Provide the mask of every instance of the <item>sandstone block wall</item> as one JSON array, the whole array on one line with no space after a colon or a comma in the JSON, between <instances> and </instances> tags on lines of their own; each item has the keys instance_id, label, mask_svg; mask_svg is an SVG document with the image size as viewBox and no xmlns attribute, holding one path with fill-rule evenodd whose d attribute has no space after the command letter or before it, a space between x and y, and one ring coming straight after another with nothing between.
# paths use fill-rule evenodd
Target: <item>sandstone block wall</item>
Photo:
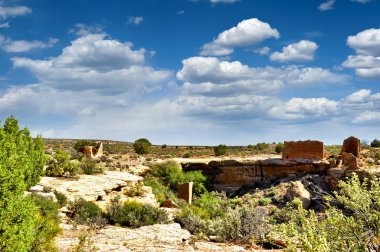
<instances>
[{"instance_id":1,"label":"sandstone block wall","mask_svg":"<svg viewBox=\"0 0 380 252\"><path fill-rule=\"evenodd\" d=\"M323 142L319 141L313 141L310 140L306 141L292 141L288 142L286 141L284 142L284 146L282 154L282 159L286 160L291 159L324 159L325 157L324 147Z\"/></svg>"},{"instance_id":2,"label":"sandstone block wall","mask_svg":"<svg viewBox=\"0 0 380 252\"><path fill-rule=\"evenodd\" d=\"M187 182L189 183L179 184L177 186L177 195L179 199L183 199L184 200L189 204L191 204L192 200L192 196L193 182Z\"/></svg>"},{"instance_id":3,"label":"sandstone block wall","mask_svg":"<svg viewBox=\"0 0 380 252\"><path fill-rule=\"evenodd\" d=\"M272 182L290 176L300 176L308 174L321 174L326 172L329 164L327 161L323 160L316 161L308 160L292 160L272 159L255 161L239 162L234 160L212 161L207 164L203 163L188 163L182 164L183 171L200 170L208 178L207 183L212 186L212 189L219 191L228 191L232 192L237 190L242 186L265 182Z\"/></svg>"},{"instance_id":4,"label":"sandstone block wall","mask_svg":"<svg viewBox=\"0 0 380 252\"><path fill-rule=\"evenodd\" d=\"M360 139L352 136L344 140L342 148L341 153L352 153L354 156L359 158L360 156L360 147L361 149L360 143Z\"/></svg>"}]
</instances>

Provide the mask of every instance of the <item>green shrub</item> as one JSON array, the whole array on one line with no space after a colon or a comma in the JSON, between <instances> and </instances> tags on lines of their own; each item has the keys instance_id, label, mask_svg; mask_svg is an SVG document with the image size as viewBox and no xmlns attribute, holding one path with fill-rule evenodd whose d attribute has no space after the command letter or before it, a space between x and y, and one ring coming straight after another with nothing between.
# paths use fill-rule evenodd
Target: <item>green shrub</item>
<instances>
[{"instance_id":1,"label":"green shrub","mask_svg":"<svg viewBox=\"0 0 380 252\"><path fill-rule=\"evenodd\" d=\"M206 183L206 178L202 173L201 171L190 171L188 172L184 172L182 177L181 178L180 182L183 183L189 182L193 182L193 191L195 195L200 195L208 191L206 189L204 185L205 181Z\"/></svg>"},{"instance_id":2,"label":"green shrub","mask_svg":"<svg viewBox=\"0 0 380 252\"><path fill-rule=\"evenodd\" d=\"M244 205L240 206L241 201L234 200L235 202L227 198L225 194L213 193L203 194L200 198L194 200L193 205L188 206L182 210L182 212L176 215L174 220L182 225L181 226L191 232L191 233L200 235L205 234L209 236L216 236L219 241L226 242L240 242L249 243L253 241L261 241L269 232L269 219L264 209L259 208L255 208L255 204L251 204L248 200Z\"/></svg>"},{"instance_id":3,"label":"green shrub","mask_svg":"<svg viewBox=\"0 0 380 252\"><path fill-rule=\"evenodd\" d=\"M145 139L146 138L142 138L137 140L136 140L133 145L134 151L138 154L142 155L145 154L149 154L151 151L152 145L149 140Z\"/></svg>"},{"instance_id":4,"label":"green shrub","mask_svg":"<svg viewBox=\"0 0 380 252\"><path fill-rule=\"evenodd\" d=\"M380 160L380 152L376 152L378 153L375 153L374 157L376 158L374 159Z\"/></svg>"},{"instance_id":5,"label":"green shrub","mask_svg":"<svg viewBox=\"0 0 380 252\"><path fill-rule=\"evenodd\" d=\"M371 143L371 147L376 147L376 148L380 147L380 140L376 139L374 139Z\"/></svg>"},{"instance_id":6,"label":"green shrub","mask_svg":"<svg viewBox=\"0 0 380 252\"><path fill-rule=\"evenodd\" d=\"M190 233L195 234L202 234L207 232L208 222L208 221L198 215L193 213L193 210L189 207L185 207L181 212L175 216L174 221L180 224L182 228L183 228L189 231Z\"/></svg>"},{"instance_id":7,"label":"green shrub","mask_svg":"<svg viewBox=\"0 0 380 252\"><path fill-rule=\"evenodd\" d=\"M62 193L56 190L53 191L57 200L59 206L62 207L66 206L67 202L67 197Z\"/></svg>"},{"instance_id":8,"label":"green shrub","mask_svg":"<svg viewBox=\"0 0 380 252\"><path fill-rule=\"evenodd\" d=\"M174 161L165 161L167 162L156 163L150 166L150 174L154 177L159 178L165 186L167 186L176 193L176 188L178 184L189 182L194 182L193 188L195 194L199 195L206 191L204 184L206 178L201 171L197 171L183 172L183 171L178 163Z\"/></svg>"},{"instance_id":9,"label":"green shrub","mask_svg":"<svg viewBox=\"0 0 380 252\"><path fill-rule=\"evenodd\" d=\"M278 143L275 148L275 152L277 153L281 153L283 149L284 145L283 143Z\"/></svg>"},{"instance_id":10,"label":"green shrub","mask_svg":"<svg viewBox=\"0 0 380 252\"><path fill-rule=\"evenodd\" d=\"M214 149L214 152L215 156L219 156L226 155L229 151L229 147L223 144L219 144L221 145L216 146L212 149Z\"/></svg>"},{"instance_id":11,"label":"green shrub","mask_svg":"<svg viewBox=\"0 0 380 252\"><path fill-rule=\"evenodd\" d=\"M177 200L176 194L173 191L169 190L167 186L163 185L160 179L152 176L148 176L144 178L144 185L146 186L150 186L152 189L153 194L154 194L156 199L160 204L164 202L166 199L170 199L174 201L178 201Z\"/></svg>"},{"instance_id":12,"label":"green shrub","mask_svg":"<svg viewBox=\"0 0 380 252\"><path fill-rule=\"evenodd\" d=\"M140 196L144 196L146 192L143 187L144 184L141 182L137 182L136 184L129 188L127 192L126 191L127 196L131 197Z\"/></svg>"},{"instance_id":13,"label":"green shrub","mask_svg":"<svg viewBox=\"0 0 380 252\"><path fill-rule=\"evenodd\" d=\"M103 171L102 167L98 164L96 160L89 158L86 157L82 159L79 165L79 166L81 170L84 174L91 175L96 174L104 172Z\"/></svg>"},{"instance_id":14,"label":"green shrub","mask_svg":"<svg viewBox=\"0 0 380 252\"><path fill-rule=\"evenodd\" d=\"M25 191L38 182L45 163L44 142L41 137L32 138L28 129L20 129L17 120L13 117L9 117L2 128L0 125L0 223L0 251L7 252L20 251L18 252L30 251L35 241L35 233L37 232L39 220L36 219L39 213L35 203L31 197L22 197Z\"/></svg>"},{"instance_id":15,"label":"green shrub","mask_svg":"<svg viewBox=\"0 0 380 252\"><path fill-rule=\"evenodd\" d=\"M102 212L100 208L95 204L91 202L85 201L84 199L80 198L81 199L77 199L73 202L69 202L68 208L72 213L72 217L74 221L78 224L87 225L97 228L100 228L106 225L106 219L102 218Z\"/></svg>"},{"instance_id":16,"label":"green shrub","mask_svg":"<svg viewBox=\"0 0 380 252\"><path fill-rule=\"evenodd\" d=\"M257 143L254 147L255 150L261 151L265 150L269 148L269 144L265 143Z\"/></svg>"},{"instance_id":17,"label":"green shrub","mask_svg":"<svg viewBox=\"0 0 380 252\"><path fill-rule=\"evenodd\" d=\"M165 161L167 162L156 163L151 165L150 168L150 173L151 175L160 179L163 181L164 185L168 186L174 190L176 189L177 184L181 182L182 180L183 172L178 163L174 161Z\"/></svg>"},{"instance_id":18,"label":"green shrub","mask_svg":"<svg viewBox=\"0 0 380 252\"><path fill-rule=\"evenodd\" d=\"M58 204L49 199L39 195L33 194L32 193L31 197L37 207L37 211L34 217L35 225L34 234L34 238L32 243L32 247L30 251L56 251L55 242L54 237L59 234L61 230L59 226L60 220L58 208L59 208Z\"/></svg>"},{"instance_id":19,"label":"green shrub","mask_svg":"<svg viewBox=\"0 0 380 252\"><path fill-rule=\"evenodd\" d=\"M165 210L159 209L155 207L148 204L144 204L134 201L127 201L122 205L118 198L115 198L107 209L106 217L111 224L119 224L123 226L134 227L139 227L148 225L152 225L158 223L168 223L168 217Z\"/></svg>"},{"instance_id":20,"label":"green shrub","mask_svg":"<svg viewBox=\"0 0 380 252\"><path fill-rule=\"evenodd\" d=\"M75 175L78 169L77 163L73 161L71 161L71 157L70 154L66 153L65 151L59 150L55 153L53 158L48 159L47 163L47 167L45 173L48 176L59 176L68 175L72 176Z\"/></svg>"},{"instance_id":21,"label":"green shrub","mask_svg":"<svg viewBox=\"0 0 380 252\"><path fill-rule=\"evenodd\" d=\"M345 182L343 181L339 182L340 191L334 193L335 199L339 204L329 204L323 216L317 215L311 210L303 210L301 201L297 200L287 206L284 211L287 217L286 222L276 226L269 236L273 239L280 239L288 244L287 251L319 251L323 252L328 251L378 251L380 246L378 238L380 232L379 228L380 210L380 178L373 178L368 186L368 180L365 180L361 183L357 175L354 174L352 178Z\"/></svg>"},{"instance_id":22,"label":"green shrub","mask_svg":"<svg viewBox=\"0 0 380 252\"><path fill-rule=\"evenodd\" d=\"M262 198L260 199L259 199L258 203L260 204L258 205L264 206L269 205L272 201L272 199L270 198Z\"/></svg>"},{"instance_id":23,"label":"green shrub","mask_svg":"<svg viewBox=\"0 0 380 252\"><path fill-rule=\"evenodd\" d=\"M166 143L165 145L164 143L161 147L162 149L166 149L167 147Z\"/></svg>"},{"instance_id":24,"label":"green shrub","mask_svg":"<svg viewBox=\"0 0 380 252\"><path fill-rule=\"evenodd\" d=\"M201 218L206 220L215 218L224 214L224 207L226 203L222 201L228 201L228 198L224 195L226 194L219 194L214 192L208 193L210 192L206 192L199 197L194 200L193 205L193 206L197 206L206 211L207 211L207 214L202 214ZM197 215L200 215L195 212L193 212ZM208 218L204 217L208 216ZM193 207L192 210L194 210Z\"/></svg>"},{"instance_id":25,"label":"green shrub","mask_svg":"<svg viewBox=\"0 0 380 252\"><path fill-rule=\"evenodd\" d=\"M191 153L189 152L187 152L183 154L182 157L185 158L190 158L191 157Z\"/></svg>"}]
</instances>

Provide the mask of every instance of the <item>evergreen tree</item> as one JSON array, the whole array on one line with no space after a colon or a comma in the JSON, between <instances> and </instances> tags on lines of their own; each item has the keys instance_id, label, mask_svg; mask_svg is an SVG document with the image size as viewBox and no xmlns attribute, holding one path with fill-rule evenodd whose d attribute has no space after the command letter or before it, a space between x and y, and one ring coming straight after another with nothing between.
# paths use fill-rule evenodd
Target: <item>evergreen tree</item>
<instances>
[{"instance_id":1,"label":"evergreen tree","mask_svg":"<svg viewBox=\"0 0 380 252\"><path fill-rule=\"evenodd\" d=\"M20 129L17 120L13 117L9 117L2 128L0 126L0 251L8 252L9 251L30 251L34 239L35 225L35 216L39 214L32 197L24 197L24 192L38 182L45 162L44 153L44 143L42 137L32 138L28 129Z\"/></svg>"}]
</instances>

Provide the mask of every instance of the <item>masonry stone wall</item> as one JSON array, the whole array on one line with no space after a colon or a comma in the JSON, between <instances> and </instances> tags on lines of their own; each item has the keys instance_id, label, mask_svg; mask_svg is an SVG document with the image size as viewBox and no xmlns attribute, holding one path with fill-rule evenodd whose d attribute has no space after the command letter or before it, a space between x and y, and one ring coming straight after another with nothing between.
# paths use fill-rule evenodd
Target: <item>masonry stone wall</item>
<instances>
[{"instance_id":1,"label":"masonry stone wall","mask_svg":"<svg viewBox=\"0 0 380 252\"><path fill-rule=\"evenodd\" d=\"M285 141L284 143L284 147L282 153L282 159L286 160L297 159L323 159L325 158L325 154L323 142L319 141L313 141L310 140L306 141L291 141L289 142Z\"/></svg>"},{"instance_id":2,"label":"masonry stone wall","mask_svg":"<svg viewBox=\"0 0 380 252\"><path fill-rule=\"evenodd\" d=\"M262 183L271 182L291 176L302 176L308 174L322 174L326 172L329 164L326 160L295 160L267 159L269 160L247 161L226 160L218 161L212 161L207 164L203 163L182 163L182 167L184 171L201 170L204 175L207 176L207 183L212 186L212 189L219 191L234 191L245 185L252 185L256 183Z\"/></svg>"},{"instance_id":3,"label":"masonry stone wall","mask_svg":"<svg viewBox=\"0 0 380 252\"><path fill-rule=\"evenodd\" d=\"M361 148L360 139L352 136L344 140L341 152L342 154L345 153L350 153L354 155L354 156L359 158L360 156L360 150Z\"/></svg>"}]
</instances>

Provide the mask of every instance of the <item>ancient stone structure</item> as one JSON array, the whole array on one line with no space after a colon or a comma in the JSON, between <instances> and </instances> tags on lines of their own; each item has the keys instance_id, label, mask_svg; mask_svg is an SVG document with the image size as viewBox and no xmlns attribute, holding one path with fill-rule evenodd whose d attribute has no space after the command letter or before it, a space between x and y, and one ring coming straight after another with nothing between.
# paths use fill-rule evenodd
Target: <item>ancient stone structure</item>
<instances>
[{"instance_id":1,"label":"ancient stone structure","mask_svg":"<svg viewBox=\"0 0 380 252\"><path fill-rule=\"evenodd\" d=\"M177 186L177 195L179 199L183 199L184 200L188 203L191 204L192 200L192 194L193 182L187 182L189 183L179 184Z\"/></svg>"},{"instance_id":2,"label":"ancient stone structure","mask_svg":"<svg viewBox=\"0 0 380 252\"><path fill-rule=\"evenodd\" d=\"M182 167L184 171L199 170L207 177L207 184L211 189L219 191L235 192L243 186L254 186L258 187L289 177L297 177L312 174L319 174L325 177L324 180L331 189L338 190L338 180L350 176L355 172L361 178L368 176L366 171L360 167L364 166L359 158L360 146L360 140L354 137L350 137L344 141L341 155L332 156L326 161L323 142L317 141L311 141L285 142L282 159L250 160L239 161L235 160L222 160L206 162L193 163L182 163Z\"/></svg>"},{"instance_id":3,"label":"ancient stone structure","mask_svg":"<svg viewBox=\"0 0 380 252\"><path fill-rule=\"evenodd\" d=\"M248 161L225 160L219 161L212 161L208 163L186 163L182 164L183 171L201 170L204 175L207 176L207 184L211 185L214 190L223 191L236 191L242 186L249 185L253 185L256 183L268 183L291 176L300 176L308 174L325 174L330 164L325 160L293 160L271 159L266 160Z\"/></svg>"},{"instance_id":4,"label":"ancient stone structure","mask_svg":"<svg viewBox=\"0 0 380 252\"><path fill-rule=\"evenodd\" d=\"M98 158L102 156L103 154L103 144L101 143L97 146L83 146L80 151L85 155L92 158Z\"/></svg>"},{"instance_id":5,"label":"ancient stone structure","mask_svg":"<svg viewBox=\"0 0 380 252\"><path fill-rule=\"evenodd\" d=\"M291 141L289 142L285 141L284 143L284 147L282 153L282 159L286 160L291 159L324 159L325 157L324 147L323 142L319 141L313 141L307 140L309 141Z\"/></svg>"},{"instance_id":6,"label":"ancient stone structure","mask_svg":"<svg viewBox=\"0 0 380 252\"><path fill-rule=\"evenodd\" d=\"M361 146L360 143L360 139L352 136L344 140L342 148L341 153L351 153L356 157L360 158L360 150Z\"/></svg>"}]
</instances>

